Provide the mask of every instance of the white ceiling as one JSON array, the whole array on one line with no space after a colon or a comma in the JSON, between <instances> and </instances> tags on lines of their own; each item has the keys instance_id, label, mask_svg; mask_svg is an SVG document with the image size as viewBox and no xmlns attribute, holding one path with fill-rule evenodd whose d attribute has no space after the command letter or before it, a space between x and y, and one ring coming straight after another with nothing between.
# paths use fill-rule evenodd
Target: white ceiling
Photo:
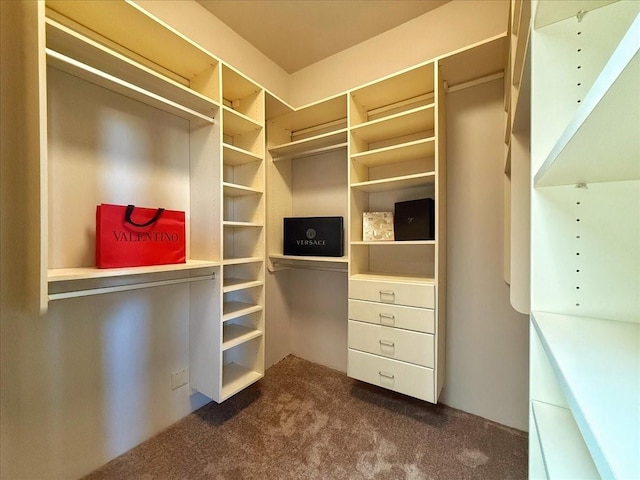
<instances>
[{"instance_id":1,"label":"white ceiling","mask_svg":"<svg viewBox=\"0 0 640 480\"><path fill-rule=\"evenodd\" d=\"M292 73L325 58L393 28L444 4L451 0L196 0L204 7L287 72Z\"/></svg>"}]
</instances>

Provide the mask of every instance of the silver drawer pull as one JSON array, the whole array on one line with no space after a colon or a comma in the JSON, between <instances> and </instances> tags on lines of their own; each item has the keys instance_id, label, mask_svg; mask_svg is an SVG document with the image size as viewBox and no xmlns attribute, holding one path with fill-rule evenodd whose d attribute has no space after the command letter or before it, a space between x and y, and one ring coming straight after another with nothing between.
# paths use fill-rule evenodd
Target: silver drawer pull
<instances>
[{"instance_id":1,"label":"silver drawer pull","mask_svg":"<svg viewBox=\"0 0 640 480\"><path fill-rule=\"evenodd\" d=\"M391 314L383 313L379 313L380 323L385 323L386 319L387 323L393 325L395 322L395 315Z\"/></svg>"},{"instance_id":2,"label":"silver drawer pull","mask_svg":"<svg viewBox=\"0 0 640 480\"><path fill-rule=\"evenodd\" d=\"M382 371L379 371L379 375L386 378L393 379L394 379L394 374Z\"/></svg>"},{"instance_id":3,"label":"silver drawer pull","mask_svg":"<svg viewBox=\"0 0 640 480\"><path fill-rule=\"evenodd\" d=\"M385 340L379 340L380 345L391 347L394 347L394 342Z\"/></svg>"},{"instance_id":4,"label":"silver drawer pull","mask_svg":"<svg viewBox=\"0 0 640 480\"><path fill-rule=\"evenodd\" d=\"M395 301L395 292L390 290L379 290L379 294L381 298L384 296L392 297Z\"/></svg>"}]
</instances>

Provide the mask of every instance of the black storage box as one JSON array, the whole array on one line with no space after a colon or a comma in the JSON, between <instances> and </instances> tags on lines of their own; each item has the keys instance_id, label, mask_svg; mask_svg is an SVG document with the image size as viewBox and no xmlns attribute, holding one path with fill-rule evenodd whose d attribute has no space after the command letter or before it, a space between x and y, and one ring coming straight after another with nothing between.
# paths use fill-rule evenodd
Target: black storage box
<instances>
[{"instance_id":1,"label":"black storage box","mask_svg":"<svg viewBox=\"0 0 640 480\"><path fill-rule=\"evenodd\" d=\"M287 255L320 256L342 257L344 255L343 244L343 217L297 217L293 218L284 218L284 238L283 253Z\"/></svg>"},{"instance_id":2,"label":"black storage box","mask_svg":"<svg viewBox=\"0 0 640 480\"><path fill-rule=\"evenodd\" d=\"M435 223L434 200L429 198L415 200L395 203L394 220L395 241L422 240L435 240Z\"/></svg>"}]
</instances>

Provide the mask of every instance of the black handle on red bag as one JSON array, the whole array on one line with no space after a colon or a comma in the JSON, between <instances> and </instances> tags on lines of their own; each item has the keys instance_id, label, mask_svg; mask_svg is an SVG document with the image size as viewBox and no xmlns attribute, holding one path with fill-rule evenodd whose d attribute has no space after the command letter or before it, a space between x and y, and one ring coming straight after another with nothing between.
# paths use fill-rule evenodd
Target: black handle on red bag
<instances>
[{"instance_id":1,"label":"black handle on red bag","mask_svg":"<svg viewBox=\"0 0 640 480\"><path fill-rule=\"evenodd\" d=\"M134 222L131 218L131 216L135 207L134 205L127 205L125 216L126 222L138 227L145 227L150 225L154 223L158 220L165 209L163 208L159 208L154 216L150 220L145 223L141 224Z\"/></svg>"}]
</instances>

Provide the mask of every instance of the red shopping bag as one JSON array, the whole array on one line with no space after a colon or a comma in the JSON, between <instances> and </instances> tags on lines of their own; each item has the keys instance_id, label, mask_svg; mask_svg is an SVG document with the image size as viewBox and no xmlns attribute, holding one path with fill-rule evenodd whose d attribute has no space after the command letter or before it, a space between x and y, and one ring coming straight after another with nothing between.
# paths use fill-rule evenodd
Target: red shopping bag
<instances>
[{"instance_id":1,"label":"red shopping bag","mask_svg":"<svg viewBox=\"0 0 640 480\"><path fill-rule=\"evenodd\" d=\"M185 263L186 259L185 238L185 213L181 211L166 210L162 208L154 209L120 205L102 204L97 206L96 215L96 264L98 268L106 268Z\"/></svg>"}]
</instances>

